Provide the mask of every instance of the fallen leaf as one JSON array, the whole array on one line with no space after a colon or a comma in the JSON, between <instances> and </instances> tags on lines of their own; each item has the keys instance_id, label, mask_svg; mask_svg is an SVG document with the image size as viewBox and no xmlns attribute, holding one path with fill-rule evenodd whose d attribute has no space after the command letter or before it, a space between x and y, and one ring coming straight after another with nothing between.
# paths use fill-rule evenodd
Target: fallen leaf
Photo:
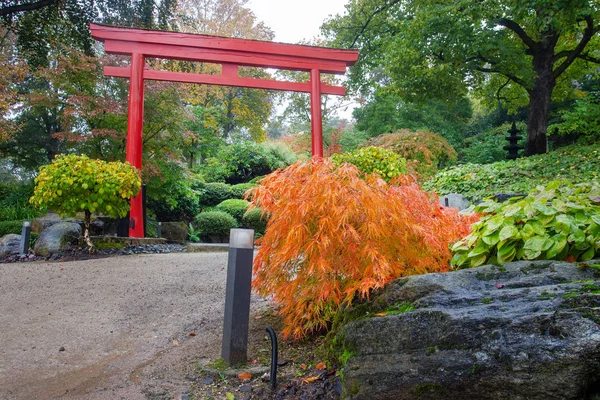
<instances>
[{"instance_id":1,"label":"fallen leaf","mask_svg":"<svg viewBox=\"0 0 600 400\"><path fill-rule=\"evenodd\" d=\"M189 333L189 336L193 337L197 335L196 332L193 332Z\"/></svg>"},{"instance_id":2,"label":"fallen leaf","mask_svg":"<svg viewBox=\"0 0 600 400\"><path fill-rule=\"evenodd\" d=\"M238 378L242 381L250 380L252 377L253 376L249 373L247 372L243 372L238 375Z\"/></svg>"},{"instance_id":3,"label":"fallen leaf","mask_svg":"<svg viewBox=\"0 0 600 400\"><path fill-rule=\"evenodd\" d=\"M319 379L319 376L311 376L313 377L303 378L302 377L302 381L307 384L311 383Z\"/></svg>"},{"instance_id":4,"label":"fallen leaf","mask_svg":"<svg viewBox=\"0 0 600 400\"><path fill-rule=\"evenodd\" d=\"M252 359L251 358L250 363L255 365L260 363L260 361L256 359Z\"/></svg>"},{"instance_id":5,"label":"fallen leaf","mask_svg":"<svg viewBox=\"0 0 600 400\"><path fill-rule=\"evenodd\" d=\"M387 315L387 312L382 312L374 314L375 316L379 317L383 317Z\"/></svg>"},{"instance_id":6,"label":"fallen leaf","mask_svg":"<svg viewBox=\"0 0 600 400\"><path fill-rule=\"evenodd\" d=\"M177 339L173 339L172 343L174 344L172 345L179 346L179 341Z\"/></svg>"},{"instance_id":7,"label":"fallen leaf","mask_svg":"<svg viewBox=\"0 0 600 400\"><path fill-rule=\"evenodd\" d=\"M307 365L303 363L300 365L301 370L302 369L305 370L307 369Z\"/></svg>"},{"instance_id":8,"label":"fallen leaf","mask_svg":"<svg viewBox=\"0 0 600 400\"><path fill-rule=\"evenodd\" d=\"M256 315L255 318L257 320L261 319L264 317L261 315Z\"/></svg>"},{"instance_id":9,"label":"fallen leaf","mask_svg":"<svg viewBox=\"0 0 600 400\"><path fill-rule=\"evenodd\" d=\"M229 392L226 395L227 400L235 400L235 397L233 393Z\"/></svg>"},{"instance_id":10,"label":"fallen leaf","mask_svg":"<svg viewBox=\"0 0 600 400\"><path fill-rule=\"evenodd\" d=\"M565 261L570 262L575 262L576 260L576 259L573 255L569 255L565 257Z\"/></svg>"},{"instance_id":11,"label":"fallen leaf","mask_svg":"<svg viewBox=\"0 0 600 400\"><path fill-rule=\"evenodd\" d=\"M501 282L496 282L495 285L496 288L500 289L504 287L504 284L500 283Z\"/></svg>"},{"instance_id":12,"label":"fallen leaf","mask_svg":"<svg viewBox=\"0 0 600 400\"><path fill-rule=\"evenodd\" d=\"M325 363L323 362L318 363L315 367L318 370L323 370L327 368Z\"/></svg>"}]
</instances>

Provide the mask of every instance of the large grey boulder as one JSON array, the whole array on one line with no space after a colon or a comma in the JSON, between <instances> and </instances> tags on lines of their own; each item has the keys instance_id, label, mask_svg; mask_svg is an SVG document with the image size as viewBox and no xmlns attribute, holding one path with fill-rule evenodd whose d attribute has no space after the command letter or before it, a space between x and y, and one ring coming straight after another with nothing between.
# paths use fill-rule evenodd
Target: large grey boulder
<instances>
[{"instance_id":1,"label":"large grey boulder","mask_svg":"<svg viewBox=\"0 0 600 400\"><path fill-rule=\"evenodd\" d=\"M0 258L3 258L12 254L18 254L20 251L21 235L17 234L8 234L3 236L0 240Z\"/></svg>"},{"instance_id":2,"label":"large grey boulder","mask_svg":"<svg viewBox=\"0 0 600 400\"><path fill-rule=\"evenodd\" d=\"M54 213L48 213L47 215L40 217L36 218L32 223L31 228L31 232L34 233L40 234L46 229L53 225L62 221L61 217Z\"/></svg>"},{"instance_id":3,"label":"large grey boulder","mask_svg":"<svg viewBox=\"0 0 600 400\"><path fill-rule=\"evenodd\" d=\"M424 399L499 400L598 399L600 395L600 270L594 267L594 262L579 264L549 261L508 263L503 266L487 266L442 274L422 275L394 281L378 296L371 301L369 317L387 309L387 315L358 319L342 327L336 341L346 356L351 355L343 371L344 395L351 399ZM366 305L353 307L355 312Z\"/></svg>"},{"instance_id":4,"label":"large grey boulder","mask_svg":"<svg viewBox=\"0 0 600 400\"><path fill-rule=\"evenodd\" d=\"M69 243L76 241L81 236L82 232L80 224L73 222L59 222L44 230L37 239L34 246L34 252L36 255L45 256L64 250Z\"/></svg>"},{"instance_id":5,"label":"large grey boulder","mask_svg":"<svg viewBox=\"0 0 600 400\"><path fill-rule=\"evenodd\" d=\"M32 223L31 228L32 233L40 234L46 229L58 223L63 222L69 222L76 223L80 225L82 230L84 226L84 222L82 219L72 218L67 218L63 219L57 214L51 212L46 215L35 219Z\"/></svg>"}]
</instances>

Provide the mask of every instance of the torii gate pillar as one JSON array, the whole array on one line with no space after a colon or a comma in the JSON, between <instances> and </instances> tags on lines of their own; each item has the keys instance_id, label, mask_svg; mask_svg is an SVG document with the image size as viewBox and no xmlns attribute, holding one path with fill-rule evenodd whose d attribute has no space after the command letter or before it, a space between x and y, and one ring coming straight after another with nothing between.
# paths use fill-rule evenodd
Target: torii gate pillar
<instances>
[{"instance_id":1,"label":"torii gate pillar","mask_svg":"<svg viewBox=\"0 0 600 400\"><path fill-rule=\"evenodd\" d=\"M144 95L144 81L143 72L145 64L145 58L143 54L135 53L131 55L131 70L129 90L128 109L128 130L126 148L126 161L141 171L142 165L142 147L143 141L142 137L143 125ZM131 198L130 205L130 218L129 237L144 237L144 232L142 195L141 190L136 196Z\"/></svg>"}]
</instances>

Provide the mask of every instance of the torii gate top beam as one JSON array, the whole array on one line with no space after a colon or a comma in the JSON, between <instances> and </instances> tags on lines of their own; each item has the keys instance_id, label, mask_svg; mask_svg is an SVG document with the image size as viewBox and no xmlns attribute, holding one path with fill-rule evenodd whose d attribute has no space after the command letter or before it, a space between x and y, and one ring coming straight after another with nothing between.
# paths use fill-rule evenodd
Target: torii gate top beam
<instances>
[{"instance_id":1,"label":"torii gate top beam","mask_svg":"<svg viewBox=\"0 0 600 400\"><path fill-rule=\"evenodd\" d=\"M142 144L144 85L144 79L243 87L304 92L310 93L311 104L312 152L315 157L323 156L321 109L321 94L345 95L345 87L325 85L320 78L320 73L345 74L347 66L351 66L358 60L358 51L279 43L173 32L157 31L114 27L90 23L92 37L104 43L105 53L131 56L131 65L125 68L110 66L104 68L104 75L130 79L128 110L128 130L125 159L137 168L142 168ZM215 63L222 65L221 75L197 74L146 69L145 57ZM310 80L306 82L293 82L239 77L239 66L282 69L310 72ZM130 226L130 237L144 237L141 194L131 199Z\"/></svg>"},{"instance_id":2,"label":"torii gate top beam","mask_svg":"<svg viewBox=\"0 0 600 400\"><path fill-rule=\"evenodd\" d=\"M358 57L358 51L289 44L252 40L192 34L112 27L103 25L91 24L90 28L94 38L105 43L105 52L113 54L123 54L142 53L149 57L176 59L202 62L233 63L238 65L280 69L296 70L309 72L313 69L319 69L321 73L342 74L346 73L346 67L354 65Z\"/></svg>"}]
</instances>

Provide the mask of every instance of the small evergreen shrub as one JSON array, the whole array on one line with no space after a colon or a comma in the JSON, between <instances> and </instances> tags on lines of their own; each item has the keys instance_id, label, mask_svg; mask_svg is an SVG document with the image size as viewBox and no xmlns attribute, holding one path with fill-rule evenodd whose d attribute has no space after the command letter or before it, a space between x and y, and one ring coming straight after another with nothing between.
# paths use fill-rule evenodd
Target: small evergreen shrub
<instances>
[{"instance_id":1,"label":"small evergreen shrub","mask_svg":"<svg viewBox=\"0 0 600 400\"><path fill-rule=\"evenodd\" d=\"M242 226L250 229L254 229L255 234L261 235L261 236L265 234L266 229L268 221L268 215L262 215L263 211L260 207L256 207L251 210L247 211L244 215L242 219Z\"/></svg>"},{"instance_id":2,"label":"small evergreen shrub","mask_svg":"<svg viewBox=\"0 0 600 400\"><path fill-rule=\"evenodd\" d=\"M230 230L239 226L234 217L227 213L222 211L211 211L198 214L194 220L193 224L195 231L204 242L224 242L228 241Z\"/></svg>"},{"instance_id":3,"label":"small evergreen shrub","mask_svg":"<svg viewBox=\"0 0 600 400\"><path fill-rule=\"evenodd\" d=\"M244 199L247 191L257 186L257 184L253 183L240 183L242 184L237 184L232 186L233 197L237 199Z\"/></svg>"},{"instance_id":4,"label":"small evergreen shrub","mask_svg":"<svg viewBox=\"0 0 600 400\"><path fill-rule=\"evenodd\" d=\"M0 221L0 237L5 235L8 234L21 234L22 232L23 221L21 220L17 220L19 221Z\"/></svg>"},{"instance_id":5,"label":"small evergreen shrub","mask_svg":"<svg viewBox=\"0 0 600 400\"><path fill-rule=\"evenodd\" d=\"M231 185L223 183L215 182L210 183L206 183L199 191L199 199L198 201L201 206L215 206L225 200L229 199L234 198L234 196Z\"/></svg>"},{"instance_id":6,"label":"small evergreen shrub","mask_svg":"<svg viewBox=\"0 0 600 400\"><path fill-rule=\"evenodd\" d=\"M344 163L352 164L358 168L362 173L367 174L377 173L387 182L396 177L407 172L406 167L406 160L402 158L393 152L379 147L365 147L351 152L340 154L336 154L332 155L331 160L335 166L339 166Z\"/></svg>"},{"instance_id":7,"label":"small evergreen shrub","mask_svg":"<svg viewBox=\"0 0 600 400\"><path fill-rule=\"evenodd\" d=\"M502 204L490 199L475 207L476 211L483 214L479 222L474 224L472 233L451 246L451 250L455 253L451 263L454 268L475 267L486 263L501 264L515 260L553 259L557 260L586 261L600 255L600 186L596 184L584 184L574 185L566 182L554 181L544 187L539 187L523 198L512 198Z\"/></svg>"},{"instance_id":8,"label":"small evergreen shrub","mask_svg":"<svg viewBox=\"0 0 600 400\"><path fill-rule=\"evenodd\" d=\"M296 155L282 144L261 144L251 141L244 141L234 143L230 145L224 146L212 157L207 158L203 164L198 167L199 172L207 182L225 182L230 184L234 184L246 182L257 176L268 174L276 169L285 167L293 162L297 159Z\"/></svg>"},{"instance_id":9,"label":"small evergreen shrub","mask_svg":"<svg viewBox=\"0 0 600 400\"><path fill-rule=\"evenodd\" d=\"M248 201L239 199L229 199L220 203L215 207L218 211L222 211L226 212L235 218L238 223L240 223L250 204Z\"/></svg>"}]
</instances>

